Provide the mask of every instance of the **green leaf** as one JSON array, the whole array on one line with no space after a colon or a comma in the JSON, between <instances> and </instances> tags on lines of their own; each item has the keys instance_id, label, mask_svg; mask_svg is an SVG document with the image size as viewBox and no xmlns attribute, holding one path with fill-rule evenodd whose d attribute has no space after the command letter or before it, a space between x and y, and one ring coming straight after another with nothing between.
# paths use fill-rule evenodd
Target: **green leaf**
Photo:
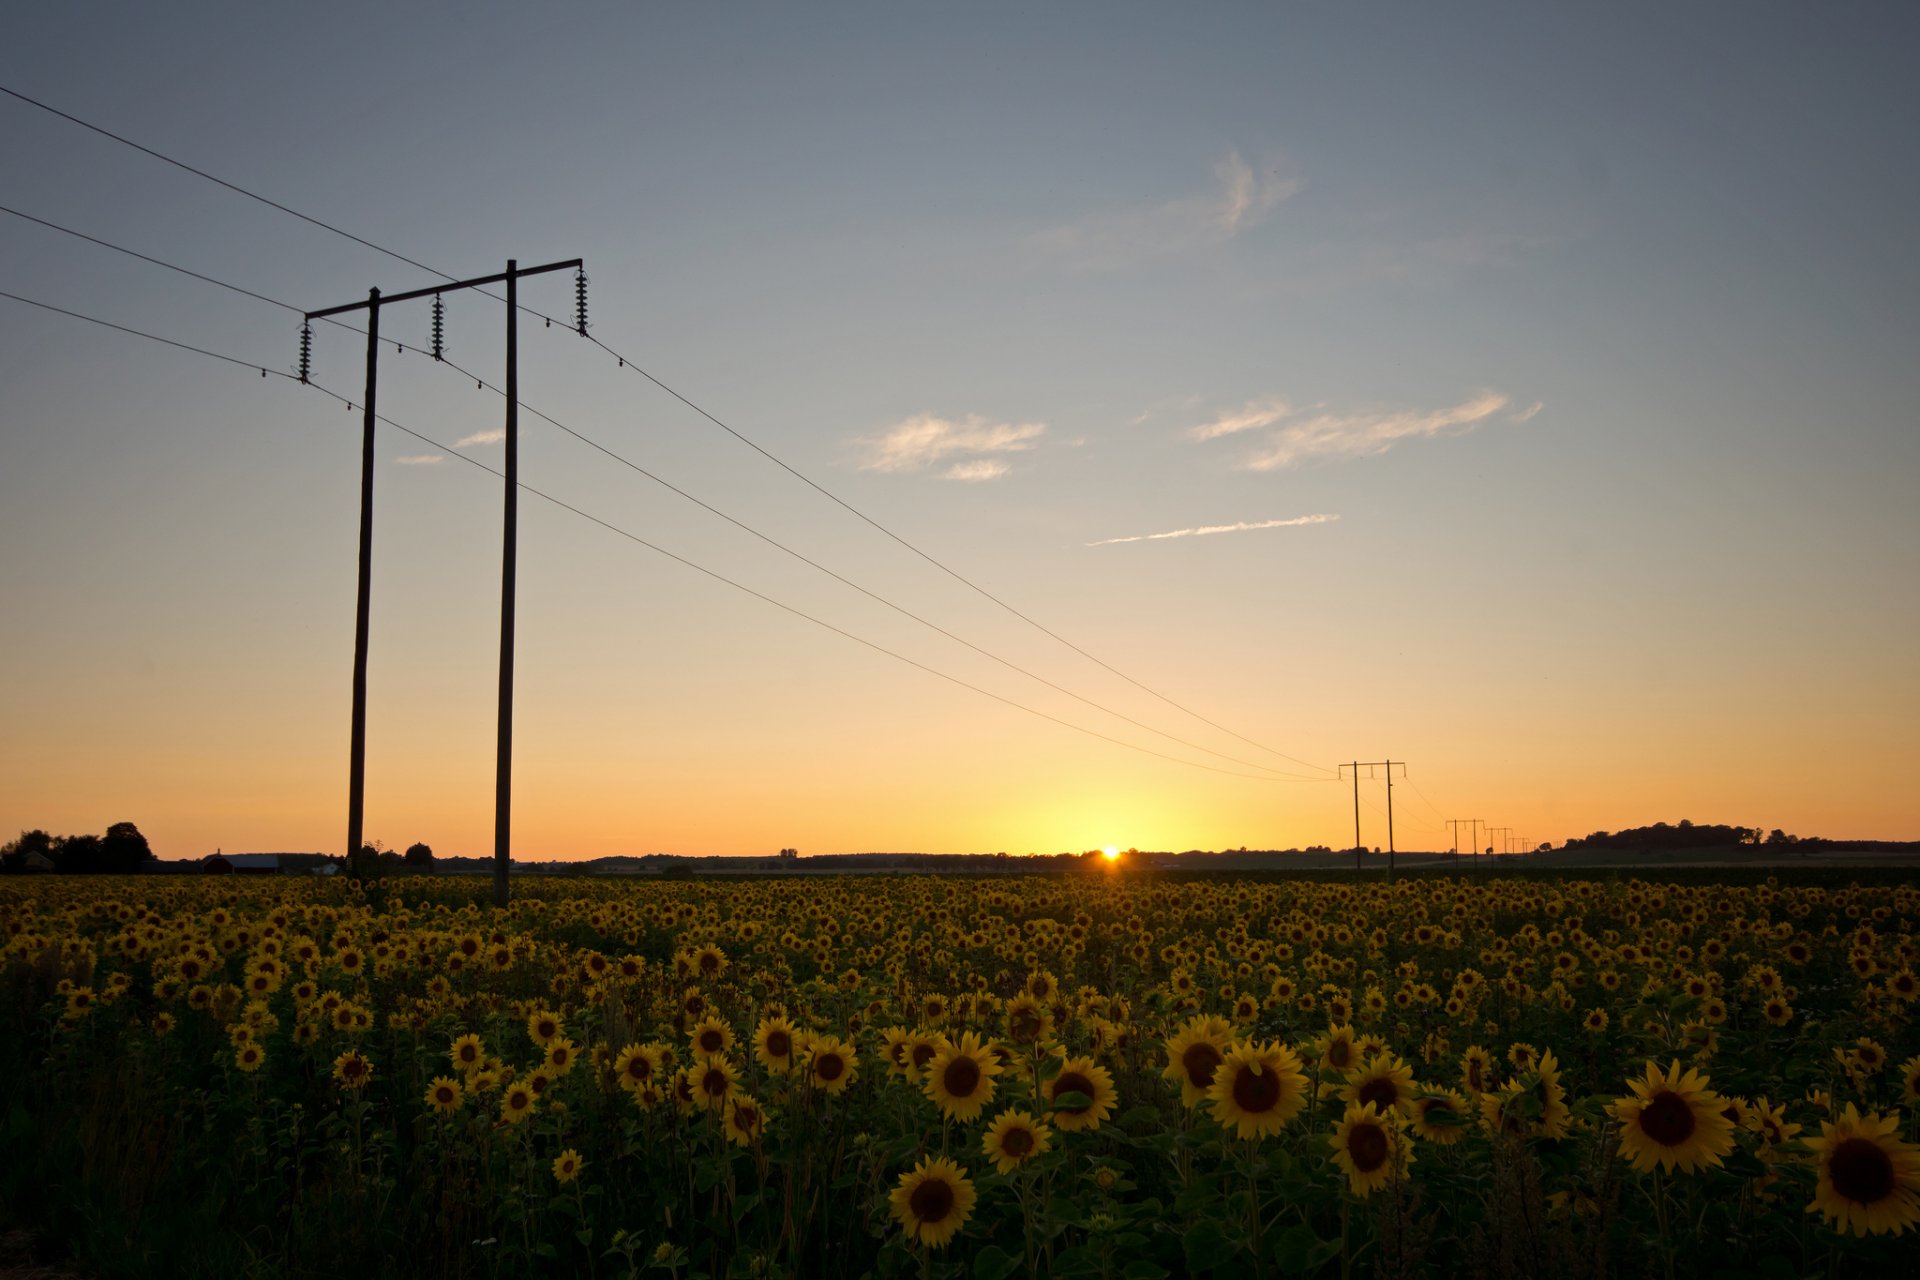
<instances>
[{"instance_id":1,"label":"green leaf","mask_svg":"<svg viewBox=\"0 0 1920 1280\"><path fill-rule=\"evenodd\" d=\"M1238 1250L1238 1244L1227 1235L1218 1224L1208 1221L1200 1221L1186 1232L1183 1241L1183 1248L1186 1265L1190 1271L1208 1270L1222 1266L1234 1257Z\"/></svg>"},{"instance_id":2,"label":"green leaf","mask_svg":"<svg viewBox=\"0 0 1920 1280\"><path fill-rule=\"evenodd\" d=\"M1135 1259L1127 1264L1122 1272L1122 1280L1161 1280L1170 1275L1168 1269L1148 1259Z\"/></svg>"},{"instance_id":3,"label":"green leaf","mask_svg":"<svg viewBox=\"0 0 1920 1280\"><path fill-rule=\"evenodd\" d=\"M583 1246L590 1247L594 1236L594 1230L589 1226L578 1230L574 1233L576 1240Z\"/></svg>"},{"instance_id":4,"label":"green leaf","mask_svg":"<svg viewBox=\"0 0 1920 1280\"><path fill-rule=\"evenodd\" d=\"M1272 1239L1271 1254L1284 1275L1306 1275L1318 1267L1319 1261L1316 1257L1321 1241L1310 1227L1302 1223L1296 1223L1276 1234Z\"/></svg>"},{"instance_id":5,"label":"green leaf","mask_svg":"<svg viewBox=\"0 0 1920 1280\"><path fill-rule=\"evenodd\" d=\"M1005 1280L1021 1267L1023 1261L995 1245L986 1245L975 1257L972 1273L975 1280Z\"/></svg>"},{"instance_id":6,"label":"green leaf","mask_svg":"<svg viewBox=\"0 0 1920 1280\"><path fill-rule=\"evenodd\" d=\"M1053 1103L1055 1110L1079 1111L1092 1107L1092 1099L1085 1094L1075 1091L1066 1091L1055 1096Z\"/></svg>"}]
</instances>

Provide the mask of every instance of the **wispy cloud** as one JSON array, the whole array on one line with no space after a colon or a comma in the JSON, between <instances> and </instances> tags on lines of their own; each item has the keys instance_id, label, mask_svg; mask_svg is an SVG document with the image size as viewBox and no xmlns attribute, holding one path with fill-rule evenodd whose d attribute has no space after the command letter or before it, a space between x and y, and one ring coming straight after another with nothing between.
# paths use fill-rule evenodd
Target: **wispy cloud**
<instances>
[{"instance_id":1,"label":"wispy cloud","mask_svg":"<svg viewBox=\"0 0 1920 1280\"><path fill-rule=\"evenodd\" d=\"M1189 428L1187 433L1195 440L1205 441L1248 430L1271 426L1292 412L1291 406L1282 400L1269 399L1252 402L1238 409L1223 412L1210 422Z\"/></svg>"},{"instance_id":2,"label":"wispy cloud","mask_svg":"<svg viewBox=\"0 0 1920 1280\"><path fill-rule=\"evenodd\" d=\"M395 462L400 465L432 465L442 463L445 459L444 455L434 454L432 455L409 455L396 457Z\"/></svg>"},{"instance_id":3,"label":"wispy cloud","mask_svg":"<svg viewBox=\"0 0 1920 1280\"><path fill-rule=\"evenodd\" d=\"M1248 430L1268 430L1267 443L1236 465L1246 470L1267 471L1283 469L1307 460L1356 458L1383 454L1403 441L1463 433L1474 429L1508 407L1512 401L1505 393L1485 390L1457 405L1434 410L1403 410L1341 413L1320 411L1324 405L1296 412L1274 399L1220 414L1215 420L1188 428L1189 437L1203 441ZM1510 421L1525 422L1544 406L1538 403L1509 417Z\"/></svg>"},{"instance_id":4,"label":"wispy cloud","mask_svg":"<svg viewBox=\"0 0 1920 1280\"><path fill-rule=\"evenodd\" d=\"M1338 521L1339 515L1322 513L1288 518L1195 527L1149 534L1110 538L1086 543L1087 547L1092 547L1149 540L1162 540L1206 536L1235 532L1317 525Z\"/></svg>"},{"instance_id":5,"label":"wispy cloud","mask_svg":"<svg viewBox=\"0 0 1920 1280\"><path fill-rule=\"evenodd\" d=\"M1010 469L1008 462L998 459L978 459L954 464L944 473L944 478L972 482L992 480L1007 475Z\"/></svg>"},{"instance_id":6,"label":"wispy cloud","mask_svg":"<svg viewBox=\"0 0 1920 1280\"><path fill-rule=\"evenodd\" d=\"M477 445L500 443L505 440L506 432L504 427L498 427L473 433L461 438L455 442L455 447L462 448Z\"/></svg>"},{"instance_id":7,"label":"wispy cloud","mask_svg":"<svg viewBox=\"0 0 1920 1280\"><path fill-rule=\"evenodd\" d=\"M1544 401L1536 401L1525 409L1509 415L1509 421L1517 424L1528 422L1545 408Z\"/></svg>"},{"instance_id":8,"label":"wispy cloud","mask_svg":"<svg viewBox=\"0 0 1920 1280\"><path fill-rule=\"evenodd\" d=\"M1106 269L1125 266L1151 256L1184 252L1225 242L1263 221L1272 209L1304 188L1303 180L1284 172L1278 161L1267 162L1258 172L1234 149L1215 166L1216 185L1212 191L1146 208L1093 215L1035 233L1027 239L1029 247L1084 269Z\"/></svg>"},{"instance_id":9,"label":"wispy cloud","mask_svg":"<svg viewBox=\"0 0 1920 1280\"><path fill-rule=\"evenodd\" d=\"M1046 430L1046 424L995 422L975 414L958 420L922 413L903 420L881 434L860 441L867 455L861 469L890 472L920 471L952 460L943 474L944 478L966 481L992 480L1007 474L1011 467L1003 458L984 456L1031 450Z\"/></svg>"}]
</instances>

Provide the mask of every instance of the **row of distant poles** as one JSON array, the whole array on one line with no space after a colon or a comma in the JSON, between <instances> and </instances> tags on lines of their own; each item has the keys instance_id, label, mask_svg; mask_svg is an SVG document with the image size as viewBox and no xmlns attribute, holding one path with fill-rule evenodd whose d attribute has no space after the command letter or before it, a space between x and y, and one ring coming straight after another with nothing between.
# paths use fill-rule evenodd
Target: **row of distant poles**
<instances>
[{"instance_id":1,"label":"row of distant poles","mask_svg":"<svg viewBox=\"0 0 1920 1280\"><path fill-rule=\"evenodd\" d=\"M380 350L379 325L382 307L432 296L432 357L443 358L445 293L504 283L506 315L505 376L505 468L493 901L498 908L507 905L510 858L518 471L517 283L522 278L570 269L575 272L576 332L586 337L586 279L582 258L522 269L510 258L505 272L383 297L379 289L370 289L366 300L305 313L300 344L299 381L309 381L313 320L363 310L367 312L366 386L364 396L358 579L352 697L347 847L349 868L359 868L363 836L366 681L368 649L377 375Z\"/></svg>"},{"instance_id":2,"label":"row of distant poles","mask_svg":"<svg viewBox=\"0 0 1920 1280\"><path fill-rule=\"evenodd\" d=\"M1402 780L1406 777L1404 761L1383 760L1378 762L1349 762L1338 766L1343 781L1350 770L1354 787L1355 869L1360 870L1364 847L1361 841L1359 785L1363 768L1369 781L1383 777L1386 787L1386 812L1389 875L1394 871L1395 859L1392 808L1392 788L1395 768L1399 770ZM1480 855L1479 832L1484 829L1489 837L1500 835L1503 841L1503 853L1510 853L1517 849L1524 852L1532 848L1526 836L1515 840L1512 826L1489 826L1482 818L1444 820L1452 833L1451 857L1457 860L1460 852L1460 833L1463 826L1472 832L1469 849L1477 864ZM1489 843L1485 851L1490 857L1494 850Z\"/></svg>"}]
</instances>

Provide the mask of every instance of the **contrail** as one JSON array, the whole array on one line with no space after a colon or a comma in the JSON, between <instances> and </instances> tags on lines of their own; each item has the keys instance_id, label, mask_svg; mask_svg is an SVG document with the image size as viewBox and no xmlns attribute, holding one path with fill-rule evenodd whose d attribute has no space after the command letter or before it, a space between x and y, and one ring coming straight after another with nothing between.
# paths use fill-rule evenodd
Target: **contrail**
<instances>
[{"instance_id":1,"label":"contrail","mask_svg":"<svg viewBox=\"0 0 1920 1280\"><path fill-rule=\"evenodd\" d=\"M1089 547L1152 540L1172 539L1234 532L1324 524L1339 520L1337 514L1313 514L1289 518L1196 527L1163 532L1105 539L1084 544Z\"/></svg>"}]
</instances>

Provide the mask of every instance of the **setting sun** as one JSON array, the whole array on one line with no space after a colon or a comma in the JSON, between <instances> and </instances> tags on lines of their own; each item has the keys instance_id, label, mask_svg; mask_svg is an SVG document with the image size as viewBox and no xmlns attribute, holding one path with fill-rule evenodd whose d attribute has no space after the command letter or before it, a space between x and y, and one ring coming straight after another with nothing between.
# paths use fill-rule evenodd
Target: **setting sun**
<instances>
[{"instance_id":1,"label":"setting sun","mask_svg":"<svg viewBox=\"0 0 1920 1280\"><path fill-rule=\"evenodd\" d=\"M1109 846L1102 849L1102 856L1109 862L1114 862L1118 860L1120 855L1117 847Z\"/></svg>"}]
</instances>

